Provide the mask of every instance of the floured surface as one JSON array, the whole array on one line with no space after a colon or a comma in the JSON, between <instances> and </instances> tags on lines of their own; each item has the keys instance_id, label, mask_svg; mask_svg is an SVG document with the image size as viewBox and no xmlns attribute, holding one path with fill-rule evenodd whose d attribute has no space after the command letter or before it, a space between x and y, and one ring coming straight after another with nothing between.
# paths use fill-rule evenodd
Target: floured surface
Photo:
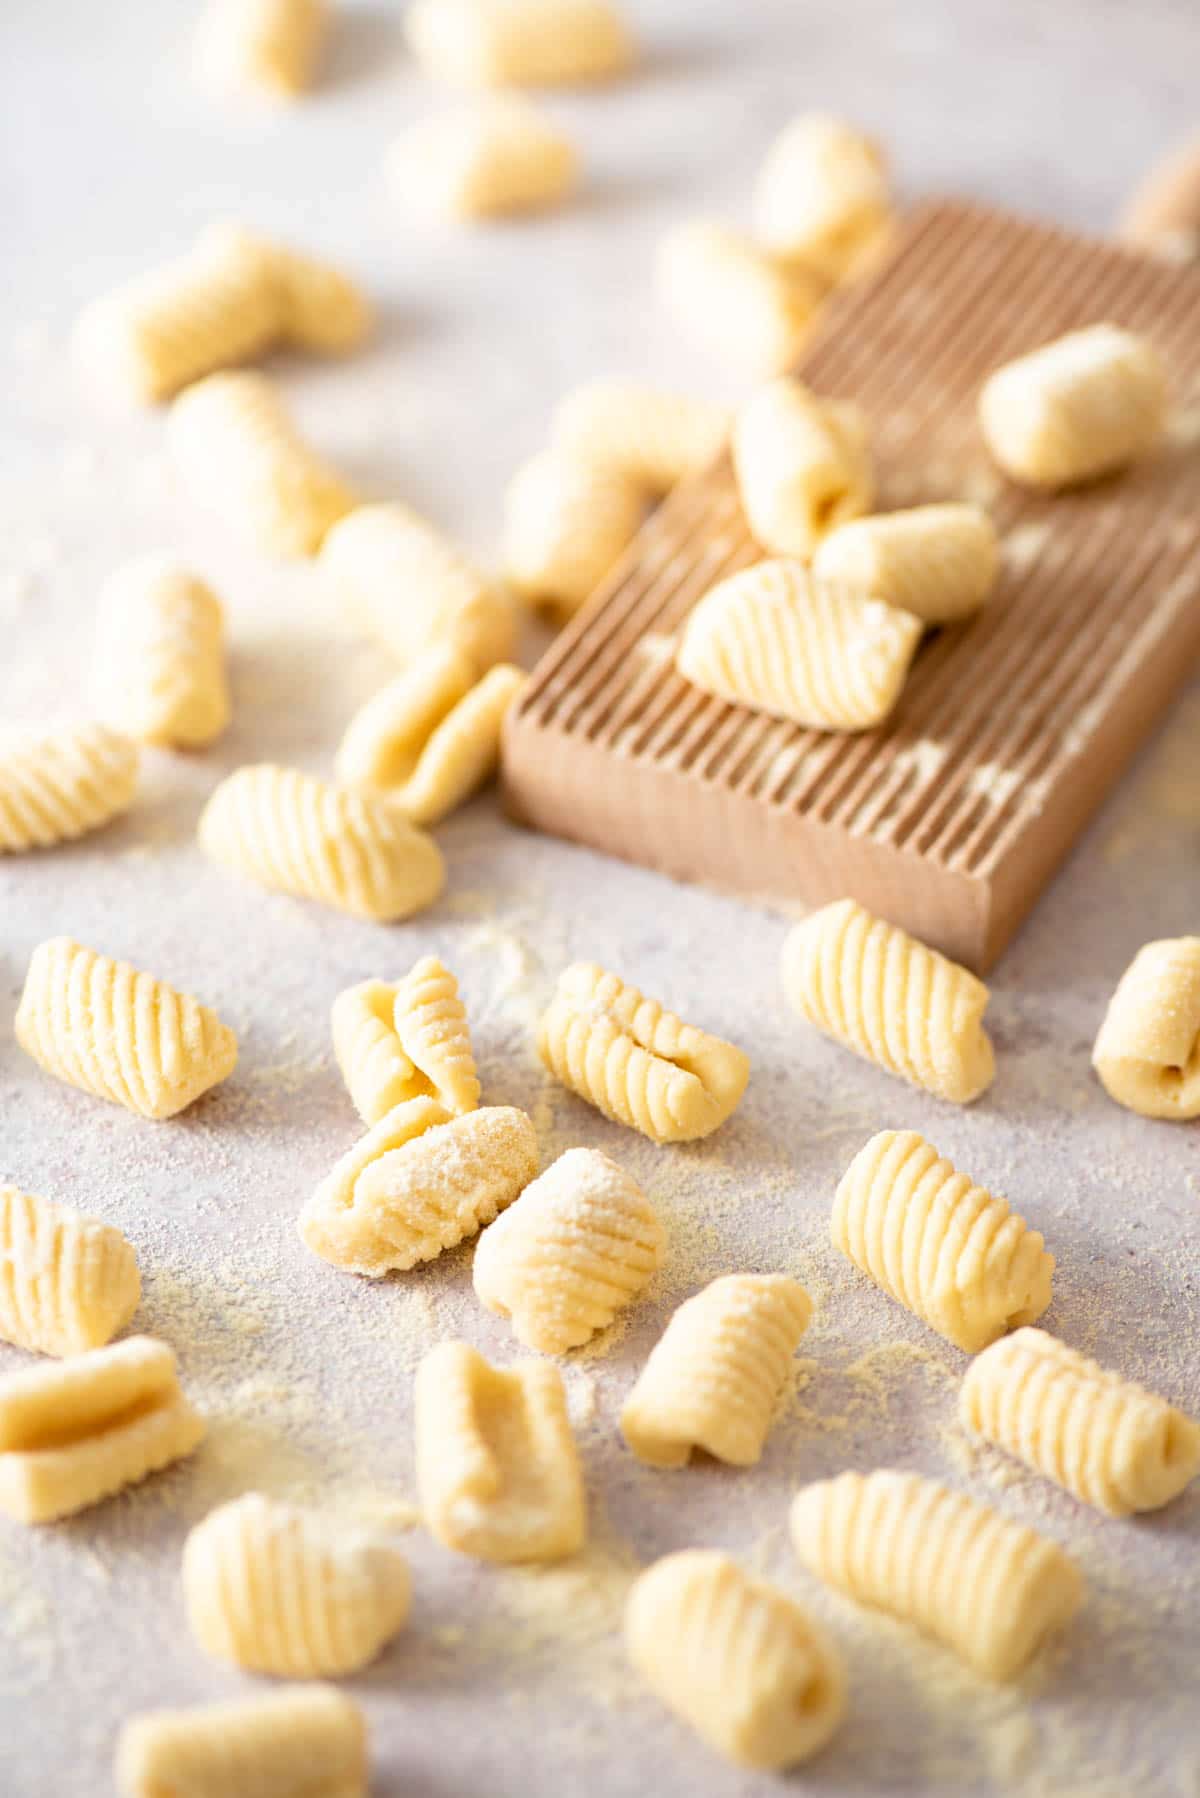
<instances>
[{"instance_id":1,"label":"floured surface","mask_svg":"<svg viewBox=\"0 0 1200 1798\"><path fill-rule=\"evenodd\" d=\"M215 753L196 760L149 754L139 806L103 835L41 857L0 861L0 1177L104 1215L136 1243L147 1288L134 1328L170 1341L211 1432L197 1456L136 1492L39 1534L0 1526L0 1791L10 1798L96 1798L120 1721L133 1710L266 1689L204 1661L186 1634L177 1562L187 1528L214 1505L252 1487L394 1529L415 1570L413 1619L379 1664L347 1686L367 1704L376 1744L375 1798L643 1794L765 1795L775 1783L724 1769L635 1688L615 1632L629 1580L655 1554L692 1545L722 1547L811 1603L848 1653L852 1714L804 1789L953 1798L1192 1798L1200 1778L1193 1672L1200 1649L1200 1492L1146 1521L1108 1522L960 1435L953 1400L964 1360L874 1290L828 1248L827 1217L838 1175L876 1128L916 1128L1043 1230L1060 1263L1049 1329L1200 1412L1195 1262L1200 1126L1153 1125L1105 1100L1087 1060L1111 988L1141 942L1198 928L1200 687L1183 700L992 977L997 1084L966 1113L924 1099L822 1041L785 1013L776 976L778 918L506 827L491 795L436 831L451 870L446 897L413 923L385 930L239 885L202 860L192 838L203 798L240 761L273 757L326 773L348 714L392 669L334 619L311 568L272 569L242 551L171 492L157 416L130 416L90 395L61 353L73 309L109 280L172 248L214 212L239 210L359 269L384 301L385 336L346 367L286 367L287 392L314 441L373 492L421 506L484 555L494 547L505 475L538 445L560 392L605 367L737 397L727 381L681 347L648 298L655 235L689 203L738 212L768 133L799 103L842 104L895 142L910 187L968 188L1100 229L1164 137L1188 125L1189 8L1166 0L1080 36L1084 8L979 7L971 51L939 49L961 9L868 7L850 44L798 30L794 5L697 9L662 0L642 8L656 60L628 89L552 102L593 160L595 199L554 219L470 238L402 233L377 167L387 140L435 99L399 63L389 14L358 14L326 97L284 121L214 110L187 89L177 41L190 9L111 6L103 44L83 43L84 7L20 0L0 22L0 51L39 180L12 227L0 351L8 398L0 429L0 713L29 719L83 704L84 655L98 582L123 557L164 546L193 561L230 605L236 726ZM666 1264L644 1300L564 1366L592 1498L591 1545L577 1561L530 1573L456 1561L415 1527L410 1377L427 1345L457 1332L502 1362L516 1356L510 1330L472 1298L469 1247L379 1284L342 1276L305 1253L293 1225L302 1202L361 1130L332 1062L327 1007L351 980L395 976L435 952L460 976L487 1102L529 1107L547 1163L577 1142L611 1153L657 1203L670 1234ZM898 1627L825 1595L794 1566L784 1523L798 1481L880 1463L929 1470L1049 1532L1081 1558L1093 1595L1069 1638L1013 1692L992 1691ZM214 1006L242 1039L237 1075L177 1122L154 1126L43 1079L13 1044L11 1021L30 950L59 930L148 968ZM671 1308L709 1278L736 1269L796 1274L817 1306L761 1467L653 1473L620 1445L618 1409ZM665 1150L605 1121L540 1071L532 1029L563 965L593 958L752 1055L752 1081L734 1120L707 1143ZM85 204L64 106L88 143L96 182ZM1060 91L1084 52L1088 94ZM916 779L935 765L927 742L914 746Z\"/></svg>"}]
</instances>

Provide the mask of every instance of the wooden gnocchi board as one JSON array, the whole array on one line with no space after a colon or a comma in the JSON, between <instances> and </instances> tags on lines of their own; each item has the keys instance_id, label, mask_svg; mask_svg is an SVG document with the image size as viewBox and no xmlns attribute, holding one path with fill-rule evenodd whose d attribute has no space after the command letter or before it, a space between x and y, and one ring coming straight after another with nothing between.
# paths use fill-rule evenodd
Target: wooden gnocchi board
<instances>
[{"instance_id":1,"label":"wooden gnocchi board","mask_svg":"<svg viewBox=\"0 0 1200 1798\"><path fill-rule=\"evenodd\" d=\"M672 653L685 617L712 583L760 558L741 513L729 456L667 498L608 580L544 655L505 730L504 783L510 813L524 823L675 875L770 901L816 905L847 894L979 971L987 970L1011 938L1090 817L1200 657L1200 273L969 203L944 200L912 212L888 261L870 278L836 296L797 372L821 394L856 400L870 418L882 509L948 497L987 504L1005 541L1002 579L982 614L926 638L897 709L879 730L844 736L811 731L699 693L673 670ZM981 381L997 365L1070 329L1103 319L1149 334L1165 356L1172 378L1172 432L1160 455L1125 474L1071 493L1049 497L1019 490L994 471L979 438L974 407Z\"/></svg>"}]
</instances>

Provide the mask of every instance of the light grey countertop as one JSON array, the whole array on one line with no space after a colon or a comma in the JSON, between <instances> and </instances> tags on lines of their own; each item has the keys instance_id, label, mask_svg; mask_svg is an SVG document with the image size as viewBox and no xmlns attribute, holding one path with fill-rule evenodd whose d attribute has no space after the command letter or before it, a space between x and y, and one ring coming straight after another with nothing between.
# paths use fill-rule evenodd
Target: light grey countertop
<instances>
[{"instance_id":1,"label":"light grey countertop","mask_svg":"<svg viewBox=\"0 0 1200 1798\"><path fill-rule=\"evenodd\" d=\"M829 1751L789 1783L812 1792L1180 1798L1200 1791L1200 1490L1149 1520L1111 1523L966 1443L952 1422L962 1358L842 1264L828 1245L827 1212L839 1171L874 1129L912 1126L1031 1219L1059 1258L1051 1329L1200 1412L1196 1260L1200 1127L1147 1123L1110 1104L1089 1069L1090 1045L1113 984L1142 941L1200 928L1200 686L1165 723L991 978L996 1086L969 1111L938 1105L846 1055L788 1016L777 981L780 918L508 827L489 794L437 831L451 870L446 897L411 923L385 930L241 886L200 857L193 826L219 774L266 757L325 770L347 715L388 669L336 616L311 567L269 567L195 511L170 483L159 415L130 413L89 389L66 355L71 318L93 293L184 245L211 216L235 215L357 268L381 304L376 342L345 364L280 366L289 396L314 440L371 495L402 497L490 557L507 474L543 441L552 404L575 381L601 371L647 375L732 399L737 378L689 351L654 305L650 275L654 241L689 210L745 218L756 162L776 128L802 107L846 112L890 145L904 193L967 191L1103 232L1136 176L1194 120L1200 24L1190 2L982 0L632 4L646 56L627 84L546 102L578 135L589 175L580 201L546 220L461 233L412 222L388 192L382 157L393 134L440 99L404 60L396 9L346 7L326 85L285 116L216 103L188 81L189 4L9 0L0 13L0 368L0 720L84 708L94 600L102 576L135 552L169 548L211 577L231 613L236 723L210 755L148 755L143 794L127 819L71 848L0 862L0 1177L112 1219L137 1245L146 1285L139 1327L172 1341L211 1430L194 1460L67 1524L36 1532L0 1523L0 1790L6 1798L92 1798L106 1790L115 1731L129 1713L255 1689L193 1647L183 1620L177 1564L185 1530L214 1504L253 1486L399 1526L412 1521L411 1373L424 1348L451 1333L507 1359L511 1336L472 1299L469 1250L376 1286L340 1275L305 1253L293 1226L301 1202L358 1130L329 1052L328 1005L341 986L438 951L461 976L488 1099L531 1108L546 1160L577 1141L608 1149L656 1197L671 1235L667 1267L625 1325L565 1369L593 1502L592 1543L580 1561L539 1573L476 1568L409 1529L416 1598L410 1626L352 1690L371 1714L378 1798L766 1793L776 1782L728 1770L640 1692L619 1648L619 1610L634 1567L673 1547L719 1544L778 1580L828 1622L850 1660L851 1714ZM824 1593L793 1564L784 1529L788 1496L802 1479L874 1464L924 1468L1045 1529L1081 1559L1091 1596L1070 1635L1013 1691L983 1687L939 1650ZM672 1306L705 1279L736 1268L795 1271L818 1305L791 1395L759 1469L653 1473L632 1461L615 1431L620 1401ZM206 999L240 1033L236 1077L176 1122L153 1126L44 1078L16 1048L10 1024L30 951L58 931L134 961ZM530 1029L558 969L575 955L597 959L750 1052L755 1073L736 1118L707 1144L664 1150L605 1122L541 1075Z\"/></svg>"}]
</instances>

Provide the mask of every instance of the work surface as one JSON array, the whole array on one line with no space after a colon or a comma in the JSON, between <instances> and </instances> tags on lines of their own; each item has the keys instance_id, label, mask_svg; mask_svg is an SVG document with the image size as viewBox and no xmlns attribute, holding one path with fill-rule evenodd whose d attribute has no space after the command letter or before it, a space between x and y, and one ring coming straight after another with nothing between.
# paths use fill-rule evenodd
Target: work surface
<instances>
[{"instance_id":1,"label":"work surface","mask_svg":"<svg viewBox=\"0 0 1200 1798\"><path fill-rule=\"evenodd\" d=\"M675 1547L720 1545L801 1597L832 1629L850 1661L851 1711L839 1737L791 1786L816 1792L1167 1798L1200 1790L1200 1489L1150 1520L1110 1523L964 1440L953 1419L964 1359L864 1282L828 1246L827 1213L840 1170L876 1128L913 1126L1042 1229L1059 1262L1050 1329L1200 1412L1195 1256L1200 1128L1143 1122L1108 1103L1089 1068L1090 1045L1114 982L1143 940L1198 929L1200 688L1185 697L992 976L996 1086L969 1112L936 1104L849 1057L787 1015L776 979L782 919L513 829L488 795L437 832L451 869L446 897L411 924L384 930L241 886L200 858L193 826L220 773L265 757L324 771L349 711L388 674L378 652L349 635L309 567L270 568L229 540L172 490L158 416L131 415L88 390L65 356L70 319L93 292L182 245L210 216L232 214L346 260L379 296L382 326L372 349L343 366L280 367L302 422L368 494L403 497L489 555L508 471L542 442L553 401L574 381L601 371L647 375L735 398L731 376L688 354L652 302L649 262L661 229L690 209L744 216L756 162L771 133L800 106L844 110L890 142L906 192L964 190L1102 231L1135 177L1192 119L1196 26L1190 5L745 5L643 4L645 66L623 88L548 102L576 131L590 169L587 197L547 221L462 235L410 223L389 196L381 161L391 135L439 99L404 62L395 12L350 9L326 89L285 118L216 105L190 88L185 54L191 6L10 0L0 19L0 163L5 274L0 335L0 718L83 709L97 582L131 553L165 547L210 576L232 616L236 724L211 755L147 757L143 794L128 818L78 846L0 864L0 1178L103 1215L136 1243L146 1287L137 1327L171 1341L211 1430L196 1458L108 1505L38 1533L0 1524L0 1791L4 1798L95 1798L106 1786L116 1728L132 1711L266 1689L205 1661L186 1633L177 1570L185 1531L215 1504L254 1487L403 1531L417 1590L409 1627L352 1690L371 1716L378 1796L765 1794L775 1783L726 1769L638 1690L619 1646L620 1607L636 1567ZM397 973L435 950L463 982L487 1099L531 1109L545 1161L577 1142L607 1149L646 1186L671 1233L666 1268L626 1324L564 1366L592 1501L590 1547L557 1570L497 1571L452 1558L416 1527L410 1426L412 1369L431 1342L456 1333L506 1360L512 1337L473 1301L469 1249L373 1286L309 1257L293 1228L301 1202L359 1130L328 1047L329 1001L349 981ZM801 1480L879 1464L927 1470L1046 1530L1081 1560L1091 1596L1067 1638L1013 1691L989 1688L907 1632L828 1596L794 1566L784 1530L788 1497ZM654 1473L632 1461L615 1430L621 1400L673 1305L710 1277L735 1269L794 1272L817 1304L783 1411L759 1469ZM175 1123L152 1125L49 1081L16 1049L10 1024L30 951L57 931L129 959L200 995L239 1031L237 1075ZM562 964L595 958L751 1053L755 1072L737 1117L707 1144L662 1150L612 1125L546 1080L533 1053L533 1023Z\"/></svg>"}]
</instances>

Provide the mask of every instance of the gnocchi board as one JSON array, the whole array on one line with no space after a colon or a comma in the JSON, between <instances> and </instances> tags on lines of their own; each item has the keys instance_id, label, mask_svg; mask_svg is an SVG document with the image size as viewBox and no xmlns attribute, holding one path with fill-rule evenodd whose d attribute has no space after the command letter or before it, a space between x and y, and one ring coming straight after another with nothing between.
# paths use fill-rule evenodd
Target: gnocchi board
<instances>
[{"instance_id":1,"label":"gnocchi board","mask_svg":"<svg viewBox=\"0 0 1200 1798\"><path fill-rule=\"evenodd\" d=\"M847 894L980 972L1003 951L1086 823L1200 657L1200 414L1184 402L1200 381L1200 273L975 204L935 200L911 213L886 264L835 299L797 372L821 394L857 401L869 415L882 510L942 498L974 498L991 510L1006 546L996 593L976 618L926 637L896 711L880 729L848 735L812 731L700 693L673 670L673 651L686 616L712 583L761 558L741 512L729 454L668 497L607 581L543 656L505 732L504 783L509 811L521 822L668 873L774 902L818 904ZM1001 363L1070 329L1105 319L1149 334L1169 363L1174 409L1170 437L1156 457L1114 478L1051 497L1019 489L994 471L977 432L974 403L983 378Z\"/></svg>"}]
</instances>

